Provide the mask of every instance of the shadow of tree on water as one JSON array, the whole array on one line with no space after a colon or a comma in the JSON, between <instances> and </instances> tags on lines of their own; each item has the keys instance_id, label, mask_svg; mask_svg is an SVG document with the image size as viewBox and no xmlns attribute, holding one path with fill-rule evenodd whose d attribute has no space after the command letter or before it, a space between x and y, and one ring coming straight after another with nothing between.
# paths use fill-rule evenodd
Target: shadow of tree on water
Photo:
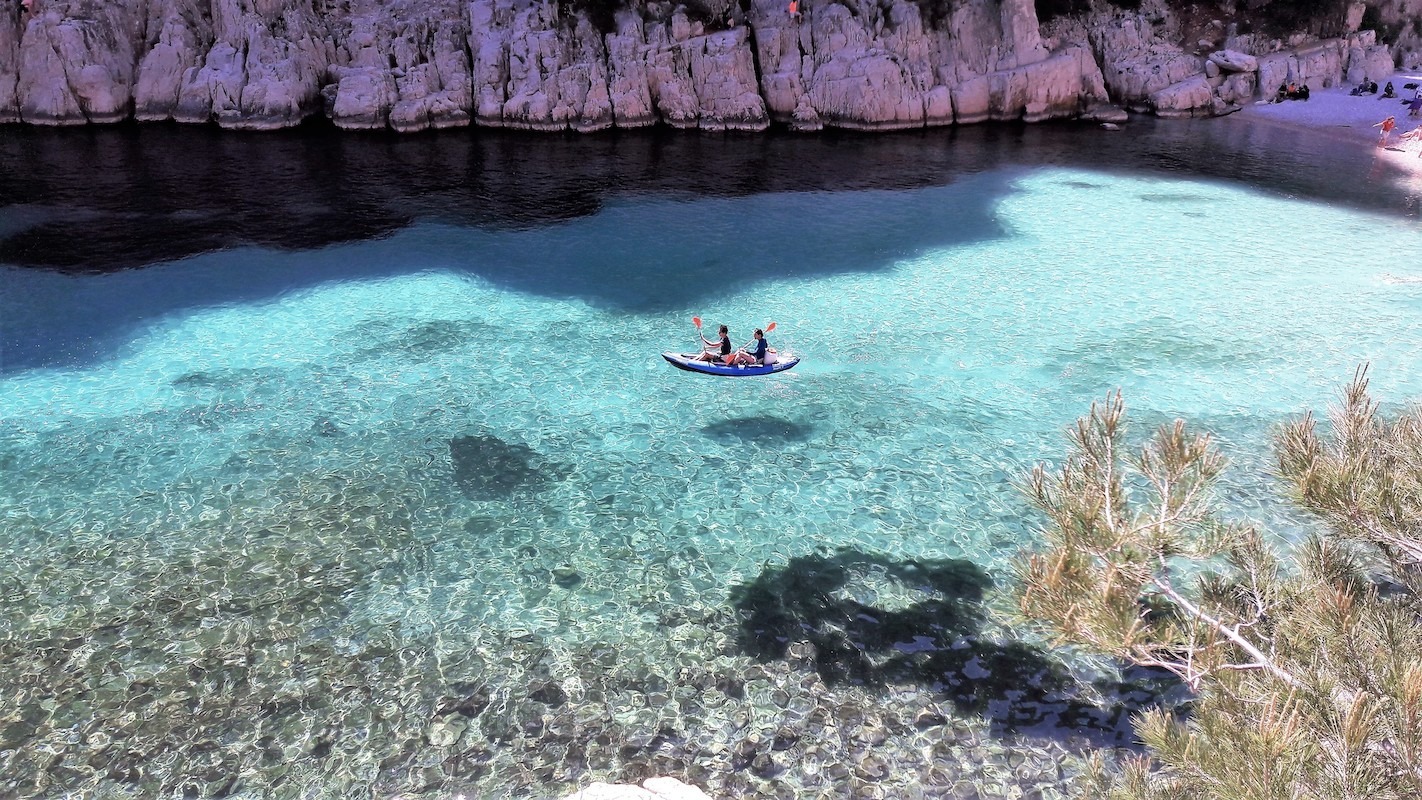
<instances>
[{"instance_id":1,"label":"shadow of tree on water","mask_svg":"<svg viewBox=\"0 0 1422 800\"><path fill-rule=\"evenodd\" d=\"M783 567L765 569L754 581L733 587L732 599L741 619L739 643L743 651L762 662L784 660L815 669L828 686L851 685L870 687L917 684L938 693L960 712L988 718L997 734L1025 733L1060 738L1083 737L1095 746L1134 746L1130 715L1139 710L1184 699L1179 683L1163 672L1133 668L1116 677L1073 675L1063 662L1039 646L1019 641L997 641L983 634L988 619L983 600L994 584L987 572L968 560L894 560L883 555L843 549L832 556L810 555L796 557Z\"/></svg>"}]
</instances>

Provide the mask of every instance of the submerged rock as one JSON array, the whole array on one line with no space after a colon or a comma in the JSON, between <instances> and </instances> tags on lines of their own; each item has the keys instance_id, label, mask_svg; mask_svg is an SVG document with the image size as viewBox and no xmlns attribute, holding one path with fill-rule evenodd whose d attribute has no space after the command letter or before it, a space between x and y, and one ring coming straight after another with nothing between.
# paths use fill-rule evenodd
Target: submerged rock
<instances>
[{"instance_id":1,"label":"submerged rock","mask_svg":"<svg viewBox=\"0 0 1422 800\"><path fill-rule=\"evenodd\" d=\"M455 483L468 498L480 500L501 500L516 491L540 489L560 473L556 468L542 469L543 461L537 452L525 445L506 442L492 435L472 435L451 439L449 443Z\"/></svg>"},{"instance_id":2,"label":"submerged rock","mask_svg":"<svg viewBox=\"0 0 1422 800\"><path fill-rule=\"evenodd\" d=\"M582 581L582 575L575 569L567 565L556 567L552 570L552 575L554 582L559 586L565 588L571 588Z\"/></svg>"}]
</instances>

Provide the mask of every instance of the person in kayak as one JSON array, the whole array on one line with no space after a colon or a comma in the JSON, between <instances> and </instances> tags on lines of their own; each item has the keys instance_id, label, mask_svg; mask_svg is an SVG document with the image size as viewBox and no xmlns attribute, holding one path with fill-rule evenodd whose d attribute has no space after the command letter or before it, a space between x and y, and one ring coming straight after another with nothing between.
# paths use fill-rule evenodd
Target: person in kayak
<instances>
[{"instance_id":1,"label":"person in kayak","mask_svg":"<svg viewBox=\"0 0 1422 800\"><path fill-rule=\"evenodd\" d=\"M749 344L747 348L742 348L727 360L728 365L742 364L749 365L763 365L769 345L762 330L758 328L753 333L753 342Z\"/></svg>"},{"instance_id":2,"label":"person in kayak","mask_svg":"<svg viewBox=\"0 0 1422 800\"><path fill-rule=\"evenodd\" d=\"M696 360L714 363L720 362L729 364L732 356L732 349L727 325L722 324L718 328L719 341L706 340L704 336L700 337L706 347Z\"/></svg>"}]
</instances>

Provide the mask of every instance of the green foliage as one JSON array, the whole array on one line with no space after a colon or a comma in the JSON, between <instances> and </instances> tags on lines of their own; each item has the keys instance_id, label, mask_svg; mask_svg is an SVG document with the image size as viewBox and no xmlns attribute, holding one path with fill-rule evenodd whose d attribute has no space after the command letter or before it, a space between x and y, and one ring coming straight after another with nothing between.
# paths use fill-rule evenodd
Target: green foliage
<instances>
[{"instance_id":1,"label":"green foliage","mask_svg":"<svg viewBox=\"0 0 1422 800\"><path fill-rule=\"evenodd\" d=\"M616 28L615 14L628 6L628 0L557 0L559 19L564 20L571 20L578 14L586 16L594 27L603 35L615 32Z\"/></svg>"},{"instance_id":2,"label":"green foliage","mask_svg":"<svg viewBox=\"0 0 1422 800\"><path fill-rule=\"evenodd\" d=\"M1363 546L1367 552L1380 557L1389 579L1405 586L1414 595L1422 596L1422 409L1389 420L1380 419L1378 405L1368 396L1366 370L1360 368L1339 404L1330 409L1332 441L1320 438L1312 415L1284 428L1279 437L1278 454L1280 473L1290 481L1299 504L1327 520L1337 538Z\"/></svg>"},{"instance_id":3,"label":"green foliage","mask_svg":"<svg viewBox=\"0 0 1422 800\"><path fill-rule=\"evenodd\" d=\"M1023 563L1020 607L1027 617L1046 624L1062 641L1171 670L1198 693L1188 721L1154 710L1137 718L1137 730L1151 757L1111 775L1103 771L1088 796L1112 800L1360 798L1387 800L1422 797L1422 512L1422 409L1382 420L1361 369L1330 416L1332 433L1321 437L1311 416L1289 425L1277 437L1280 473L1293 486L1298 502L1328 523L1326 533L1297 545L1287 563L1254 530L1219 524L1208 490L1225 465L1207 437L1187 435L1183 422L1161 428L1144 448L1129 457L1124 447L1124 408L1119 393L1095 405L1071 432L1073 450L1055 471L1038 466L1027 485L1028 497L1047 516L1046 546Z\"/></svg>"},{"instance_id":4,"label":"green foliage","mask_svg":"<svg viewBox=\"0 0 1422 800\"><path fill-rule=\"evenodd\" d=\"M724 29L727 17L736 3L731 0L681 0L681 6L688 19L701 22L710 30Z\"/></svg>"},{"instance_id":5,"label":"green foliage","mask_svg":"<svg viewBox=\"0 0 1422 800\"><path fill-rule=\"evenodd\" d=\"M1034 0L1035 9L1040 23L1045 23L1057 17L1062 16L1084 14L1092 10L1092 0ZM1116 0L1109 5L1123 10L1132 11L1139 10L1143 0Z\"/></svg>"},{"instance_id":6,"label":"green foliage","mask_svg":"<svg viewBox=\"0 0 1422 800\"><path fill-rule=\"evenodd\" d=\"M1303 31L1313 32L1318 35L1330 36L1339 34L1349 0L1261 0L1255 0L1249 4L1251 9L1256 9L1264 28L1277 36Z\"/></svg>"},{"instance_id":7,"label":"green foliage","mask_svg":"<svg viewBox=\"0 0 1422 800\"><path fill-rule=\"evenodd\" d=\"M1398 35L1401 31L1402 25L1389 24L1382 19L1381 13L1377 5L1367 5L1364 11L1359 30L1371 30L1375 32L1377 40L1382 43L1390 43L1395 42Z\"/></svg>"}]
</instances>

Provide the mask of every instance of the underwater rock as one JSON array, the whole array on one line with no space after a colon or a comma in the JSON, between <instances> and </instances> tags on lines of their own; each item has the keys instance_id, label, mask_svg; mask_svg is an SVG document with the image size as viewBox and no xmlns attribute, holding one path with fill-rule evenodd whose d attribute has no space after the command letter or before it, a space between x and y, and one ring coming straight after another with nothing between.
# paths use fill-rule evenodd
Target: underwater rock
<instances>
[{"instance_id":1,"label":"underwater rock","mask_svg":"<svg viewBox=\"0 0 1422 800\"><path fill-rule=\"evenodd\" d=\"M452 439L449 443L456 485L469 499L484 500L503 499L516 490L525 489L538 490L548 479L551 473L539 468L542 461L537 452L525 445L508 443L492 435L470 435Z\"/></svg>"},{"instance_id":2,"label":"underwater rock","mask_svg":"<svg viewBox=\"0 0 1422 800\"><path fill-rule=\"evenodd\" d=\"M582 581L582 577L577 570L569 566L564 565L553 568L552 573L554 583L563 588L571 588Z\"/></svg>"},{"instance_id":3,"label":"underwater rock","mask_svg":"<svg viewBox=\"0 0 1422 800\"><path fill-rule=\"evenodd\" d=\"M724 442L734 442L783 443L808 441L813 430L813 426L771 416L757 416L753 417L723 420L702 427L702 433L710 438Z\"/></svg>"},{"instance_id":4,"label":"underwater rock","mask_svg":"<svg viewBox=\"0 0 1422 800\"><path fill-rule=\"evenodd\" d=\"M356 351L354 358L376 360L393 356L415 360L427 359L433 356L469 348L477 340L494 338L489 325L467 320L433 319L433 320L413 321L400 327L386 322L357 329L356 335L372 343Z\"/></svg>"},{"instance_id":5,"label":"underwater rock","mask_svg":"<svg viewBox=\"0 0 1422 800\"><path fill-rule=\"evenodd\" d=\"M565 704L568 699L566 692L556 683L549 681L532 687L528 698L553 708L559 707Z\"/></svg>"},{"instance_id":6,"label":"underwater rock","mask_svg":"<svg viewBox=\"0 0 1422 800\"><path fill-rule=\"evenodd\" d=\"M432 722L426 732L425 737L429 744L436 747L446 747L456 743L468 727L469 721L459 714Z\"/></svg>"},{"instance_id":7,"label":"underwater rock","mask_svg":"<svg viewBox=\"0 0 1422 800\"><path fill-rule=\"evenodd\" d=\"M169 384L176 388L201 387L216 385L219 381L213 376L206 372L190 372L182 375L172 380Z\"/></svg>"},{"instance_id":8,"label":"underwater rock","mask_svg":"<svg viewBox=\"0 0 1422 800\"><path fill-rule=\"evenodd\" d=\"M472 516L467 519L462 529L467 533L482 536L492 535L498 533L502 526L501 521L495 518L479 516Z\"/></svg>"}]
</instances>

